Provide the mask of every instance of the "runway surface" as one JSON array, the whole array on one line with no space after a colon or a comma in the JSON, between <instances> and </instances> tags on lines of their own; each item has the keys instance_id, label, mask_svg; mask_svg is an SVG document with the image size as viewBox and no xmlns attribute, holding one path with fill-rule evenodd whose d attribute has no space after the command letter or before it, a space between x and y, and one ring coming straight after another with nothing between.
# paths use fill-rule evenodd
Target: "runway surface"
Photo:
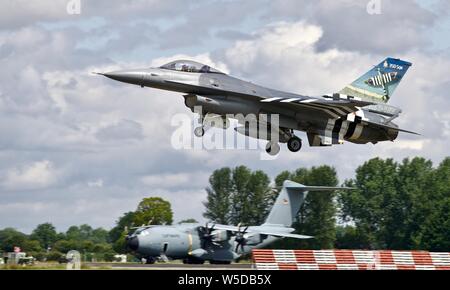
<instances>
[{"instance_id":1,"label":"runway surface","mask_svg":"<svg viewBox=\"0 0 450 290\"><path fill-rule=\"evenodd\" d=\"M199 264L192 264L170 263L145 264L129 263L85 263L86 266L91 267L106 267L114 269L152 270L253 270L252 264L240 264L220 265L210 264L206 263L201 265Z\"/></svg>"}]
</instances>

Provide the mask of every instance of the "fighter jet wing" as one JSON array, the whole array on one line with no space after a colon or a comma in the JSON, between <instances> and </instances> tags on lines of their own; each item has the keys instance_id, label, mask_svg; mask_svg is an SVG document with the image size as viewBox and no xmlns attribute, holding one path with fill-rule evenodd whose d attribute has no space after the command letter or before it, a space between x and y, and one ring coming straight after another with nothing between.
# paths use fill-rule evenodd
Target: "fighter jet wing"
<instances>
[{"instance_id":1,"label":"fighter jet wing","mask_svg":"<svg viewBox=\"0 0 450 290\"><path fill-rule=\"evenodd\" d=\"M279 237L287 237L301 239L307 239L314 238L311 236L294 234L282 232L278 232L273 230L269 230L261 229L257 227L251 228L253 227L249 227L245 232L250 234L254 234L269 235ZM212 225L208 227L217 230L223 230L233 232L238 232L241 230L245 229L245 227L242 227L226 225L212 224Z\"/></svg>"},{"instance_id":2,"label":"fighter jet wing","mask_svg":"<svg viewBox=\"0 0 450 290\"><path fill-rule=\"evenodd\" d=\"M326 95L321 98L317 98L298 96L300 97L287 98L279 97L262 99L261 102L266 103L278 103L283 104L290 105L294 107L299 106L321 111L324 112L334 119L338 119L351 113L358 111L360 107L363 107L369 105L373 105L374 103L362 100L362 99L354 97L341 94L334 94L332 95Z\"/></svg>"}]
</instances>

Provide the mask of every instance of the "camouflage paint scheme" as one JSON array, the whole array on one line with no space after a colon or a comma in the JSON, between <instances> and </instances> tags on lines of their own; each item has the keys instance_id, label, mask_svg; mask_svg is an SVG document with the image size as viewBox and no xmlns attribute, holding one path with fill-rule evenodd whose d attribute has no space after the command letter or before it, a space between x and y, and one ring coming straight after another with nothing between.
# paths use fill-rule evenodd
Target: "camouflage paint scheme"
<instances>
[{"instance_id":1,"label":"camouflage paint scheme","mask_svg":"<svg viewBox=\"0 0 450 290\"><path fill-rule=\"evenodd\" d=\"M338 93L314 97L279 91L261 86L232 77L206 65L187 60L174 61L158 68L127 70L100 74L109 78L126 83L183 93L186 106L192 110L199 105L202 109L202 121L211 116L217 116L226 120L228 114L240 114L269 115L268 120L257 120L270 124L270 116L275 115L279 116L278 140L282 143L288 143L288 148L294 152L300 150L302 144L300 139L293 134L295 130L306 132L310 146L329 146L347 141L360 144L394 141L398 136L399 132L416 133L401 129L391 121L399 116L401 109L386 104L412 63L392 58L387 58ZM243 126L234 129L239 133L249 136L269 140L267 150L269 154L276 155L280 149L278 143L270 140L270 134L265 134L269 137L261 136L261 130L250 132ZM195 131L197 136L203 136L204 131Z\"/></svg>"}]
</instances>

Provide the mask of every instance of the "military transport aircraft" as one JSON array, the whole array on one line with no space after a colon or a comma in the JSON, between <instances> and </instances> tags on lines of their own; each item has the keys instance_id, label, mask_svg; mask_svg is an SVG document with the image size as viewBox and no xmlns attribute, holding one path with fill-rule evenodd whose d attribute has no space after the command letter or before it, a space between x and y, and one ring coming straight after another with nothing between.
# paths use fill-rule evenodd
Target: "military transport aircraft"
<instances>
[{"instance_id":1,"label":"military transport aircraft","mask_svg":"<svg viewBox=\"0 0 450 290\"><path fill-rule=\"evenodd\" d=\"M251 137L268 140L266 151L273 156L279 153L280 147L277 141L287 144L289 151L296 152L302 148L302 141L294 134L295 130L306 132L310 146L329 146L342 143L346 140L353 143L364 144L370 142L374 144L381 141L394 141L400 132L416 133L400 129L392 121L400 115L401 109L386 104L409 68L413 64L399 59L387 58L355 81L337 93L314 97L279 91L267 88L232 77L207 65L187 60L177 60L156 68L126 70L104 73L96 73L118 81L137 85L184 93L185 105L193 111L196 106L202 107L201 126L193 131L198 138L205 134L205 125L207 118L223 118L220 127L227 128L227 114L253 114L257 116L265 115L270 117L258 119L260 123L256 130L243 126L234 129L238 132ZM278 126L270 127L273 114L278 116ZM273 130L276 130L275 138L270 137ZM272 130L268 134L267 127Z\"/></svg>"},{"instance_id":2,"label":"military transport aircraft","mask_svg":"<svg viewBox=\"0 0 450 290\"><path fill-rule=\"evenodd\" d=\"M251 249L263 247L281 238L308 239L312 236L293 234L294 229L290 227L296 218L300 208L309 191L346 190L353 188L317 186L306 186L290 181L285 181L281 190L268 216L263 224L258 226L244 226L240 224L235 226L208 223L204 225L196 223L183 224L171 226L159 225L150 225L137 228L134 232L126 236L127 246L148 263L153 263L158 259L164 260L173 259L183 259L184 263L200 264L208 261L213 264L229 263L245 254L249 253Z\"/></svg>"}]
</instances>

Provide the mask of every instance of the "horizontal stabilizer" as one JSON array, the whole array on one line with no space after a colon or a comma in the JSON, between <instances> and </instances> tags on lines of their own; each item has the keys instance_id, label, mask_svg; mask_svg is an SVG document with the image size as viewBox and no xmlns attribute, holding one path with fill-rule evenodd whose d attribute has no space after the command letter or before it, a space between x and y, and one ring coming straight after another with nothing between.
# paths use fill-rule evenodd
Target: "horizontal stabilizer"
<instances>
[{"instance_id":1,"label":"horizontal stabilizer","mask_svg":"<svg viewBox=\"0 0 450 290\"><path fill-rule=\"evenodd\" d=\"M369 122L365 122L375 127L381 127L390 130L395 130L395 131L407 133L422 136L420 135L422 134L407 130L406 130L396 127L382 124Z\"/></svg>"},{"instance_id":2,"label":"horizontal stabilizer","mask_svg":"<svg viewBox=\"0 0 450 290\"><path fill-rule=\"evenodd\" d=\"M251 234L255 234L268 235L278 237L284 237L302 239L307 239L314 238L311 236L294 234L288 233L281 231L279 232L273 229L265 229L261 227L255 226L257 227L251 227L247 228L246 233ZM216 224L212 224L209 228L216 230L223 230L233 232L238 232L243 228L236 226L224 225ZM284 227L283 230L285 230Z\"/></svg>"},{"instance_id":3,"label":"horizontal stabilizer","mask_svg":"<svg viewBox=\"0 0 450 290\"><path fill-rule=\"evenodd\" d=\"M285 188L290 189L296 189L304 191L321 191L340 190L353 190L356 188L344 187L339 187L321 186L300 186L290 187L288 186Z\"/></svg>"},{"instance_id":4,"label":"horizontal stabilizer","mask_svg":"<svg viewBox=\"0 0 450 290\"><path fill-rule=\"evenodd\" d=\"M277 237L293 238L300 239L308 239L315 238L312 236L302 235L287 233L281 233L272 231L268 232L266 231L262 231L257 233L264 235L269 235Z\"/></svg>"}]
</instances>

